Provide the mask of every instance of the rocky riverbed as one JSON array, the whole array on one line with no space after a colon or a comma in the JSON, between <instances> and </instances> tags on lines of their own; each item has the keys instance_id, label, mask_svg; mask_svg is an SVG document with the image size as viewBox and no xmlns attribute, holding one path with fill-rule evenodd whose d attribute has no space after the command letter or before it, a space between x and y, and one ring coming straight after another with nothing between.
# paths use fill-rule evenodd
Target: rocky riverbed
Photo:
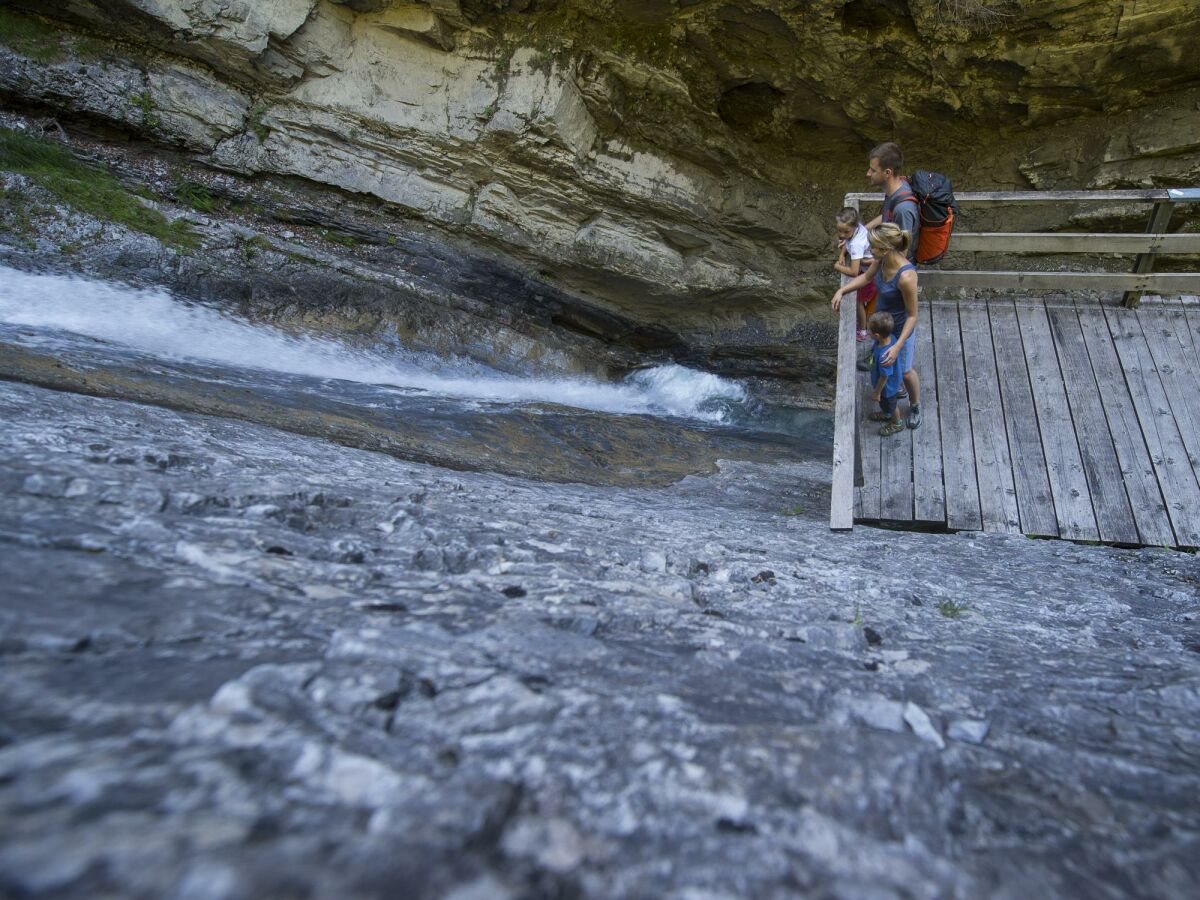
<instances>
[{"instance_id":1,"label":"rocky riverbed","mask_svg":"<svg viewBox=\"0 0 1200 900\"><path fill-rule=\"evenodd\" d=\"M719 472L658 487L559 484L483 472L456 472L246 422L0 382L0 576L4 583L0 734L0 884L9 896L256 897L1185 897L1199 880L1200 560L1186 553L1087 546L994 535L827 531L828 459L721 462Z\"/></svg>"},{"instance_id":2,"label":"rocky riverbed","mask_svg":"<svg viewBox=\"0 0 1200 900\"><path fill-rule=\"evenodd\" d=\"M1200 888L1200 560L1193 554L986 535L827 529L833 346L831 214L861 182L866 149L888 136L968 189L1152 187L1194 183L1200 77L1183 0L1079 4L865 0L721 3L614 0L349 0L10 2L0 9L0 896L225 900L272 898L847 898L1191 898ZM1068 206L973 215L969 230L1143 230L1140 213Z\"/></svg>"}]
</instances>

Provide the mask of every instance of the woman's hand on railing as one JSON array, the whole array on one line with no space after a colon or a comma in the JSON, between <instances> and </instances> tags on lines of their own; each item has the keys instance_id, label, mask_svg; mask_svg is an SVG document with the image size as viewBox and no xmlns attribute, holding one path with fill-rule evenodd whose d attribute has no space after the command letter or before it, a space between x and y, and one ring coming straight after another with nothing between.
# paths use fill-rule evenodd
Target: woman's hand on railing
<instances>
[{"instance_id":1,"label":"woman's hand on railing","mask_svg":"<svg viewBox=\"0 0 1200 900\"><path fill-rule=\"evenodd\" d=\"M834 294L832 298L831 305L832 308L835 312L839 310L843 299L843 293L841 289L838 289Z\"/></svg>"}]
</instances>

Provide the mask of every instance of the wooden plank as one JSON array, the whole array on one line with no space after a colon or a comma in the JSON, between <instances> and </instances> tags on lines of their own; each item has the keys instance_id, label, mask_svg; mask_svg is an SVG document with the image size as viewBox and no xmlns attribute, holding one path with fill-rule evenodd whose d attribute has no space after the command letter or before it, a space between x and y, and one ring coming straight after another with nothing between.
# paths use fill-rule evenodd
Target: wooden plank
<instances>
[{"instance_id":1,"label":"wooden plank","mask_svg":"<svg viewBox=\"0 0 1200 900\"><path fill-rule=\"evenodd\" d=\"M1178 312L1182 319L1179 325L1181 338L1186 337L1191 343L1192 351L1200 357L1200 311L1189 306L1180 308ZM1188 297L1183 299L1187 301Z\"/></svg>"},{"instance_id":2,"label":"wooden plank","mask_svg":"<svg viewBox=\"0 0 1200 900\"><path fill-rule=\"evenodd\" d=\"M1056 203L1069 202L1131 202L1140 203L1170 200L1181 202L1193 198L1174 196L1167 189L1148 189L1144 190L1082 191L1024 191L992 192L955 192L958 203L993 202L1031 203L1052 202ZM846 195L846 198L866 202L883 203L884 194L869 192L855 192Z\"/></svg>"},{"instance_id":3,"label":"wooden plank","mask_svg":"<svg viewBox=\"0 0 1200 900\"><path fill-rule=\"evenodd\" d=\"M1072 540L1098 540L1099 536L1087 481L1044 304L1016 303L1016 310L1031 386L1060 536Z\"/></svg>"},{"instance_id":4,"label":"wooden plank","mask_svg":"<svg viewBox=\"0 0 1200 900\"><path fill-rule=\"evenodd\" d=\"M913 517L912 463L913 459L912 431L906 427L902 432L886 437L877 437L880 443L880 519L899 522L911 522ZM900 401L902 414L908 401ZM877 432L879 425L870 430Z\"/></svg>"},{"instance_id":5,"label":"wooden plank","mask_svg":"<svg viewBox=\"0 0 1200 900\"><path fill-rule=\"evenodd\" d=\"M1152 546L1175 545L1176 541L1159 484L1159 478L1145 442L1125 377L1119 370L1120 363L1103 311L1093 304L1081 300L1076 305L1077 316L1086 344L1093 373L1097 383L1104 384L1103 407L1141 543Z\"/></svg>"},{"instance_id":6,"label":"wooden plank","mask_svg":"<svg viewBox=\"0 0 1200 900\"><path fill-rule=\"evenodd\" d=\"M1103 390L1097 383L1074 307L1054 307L1047 310L1062 372L1100 537L1105 542L1139 544L1139 537L1116 452L1103 407L1108 402L1107 380Z\"/></svg>"},{"instance_id":7,"label":"wooden plank","mask_svg":"<svg viewBox=\"0 0 1200 900\"><path fill-rule=\"evenodd\" d=\"M974 453L983 527L985 531L1018 533L1020 527L1012 469L987 306L974 304L965 304L959 307L959 312Z\"/></svg>"},{"instance_id":8,"label":"wooden plank","mask_svg":"<svg viewBox=\"0 0 1200 900\"><path fill-rule=\"evenodd\" d=\"M1200 309L1188 308L1185 313L1190 327L1190 332L1195 346L1198 353L1200 353Z\"/></svg>"},{"instance_id":9,"label":"wooden plank","mask_svg":"<svg viewBox=\"0 0 1200 900\"><path fill-rule=\"evenodd\" d=\"M1016 311L1010 299L993 299L987 301L1001 396L1011 459L1018 512L1022 532L1028 535L1057 537L1059 533L1047 468Z\"/></svg>"},{"instance_id":10,"label":"wooden plank","mask_svg":"<svg viewBox=\"0 0 1200 900\"><path fill-rule=\"evenodd\" d=\"M1065 291L1083 290L1156 292L1173 295L1184 294L1200 290L1200 273L1162 273L1052 272L990 271L964 270L922 270L920 276L922 289L962 288L970 290L1004 289Z\"/></svg>"},{"instance_id":11,"label":"wooden plank","mask_svg":"<svg viewBox=\"0 0 1200 900\"><path fill-rule=\"evenodd\" d=\"M1155 367L1136 313L1122 308L1107 307L1103 309L1144 440L1154 466L1178 546L1200 547L1200 489L1159 374Z\"/></svg>"},{"instance_id":12,"label":"wooden plank","mask_svg":"<svg viewBox=\"0 0 1200 900\"><path fill-rule=\"evenodd\" d=\"M1025 233L962 233L956 232L951 240L954 251L984 251L1018 253L1046 253L1059 254L1082 253L1145 253L1200 254L1200 233L1186 234Z\"/></svg>"},{"instance_id":13,"label":"wooden plank","mask_svg":"<svg viewBox=\"0 0 1200 900\"><path fill-rule=\"evenodd\" d=\"M855 303L847 300L839 309L838 353L834 423L834 448L833 452L830 527L835 530L849 530L853 528L854 512L855 445L856 409L855 397L856 385L855 355L856 349L855 333L857 325Z\"/></svg>"},{"instance_id":14,"label":"wooden plank","mask_svg":"<svg viewBox=\"0 0 1200 900\"><path fill-rule=\"evenodd\" d=\"M943 463L932 321L928 303L920 303L918 309L918 328L915 366L920 377L922 424L912 432L913 464L914 518L916 521L946 523L945 490L943 480Z\"/></svg>"},{"instance_id":15,"label":"wooden plank","mask_svg":"<svg viewBox=\"0 0 1200 900\"><path fill-rule=\"evenodd\" d=\"M873 428L869 421L862 421L860 427L863 478L865 484L860 488L861 506L861 516L864 520L875 521L880 520L881 510L881 476L880 437L877 433L877 426ZM878 409L878 405L871 399L872 390L869 373L862 373L860 378L861 416L863 420L872 412Z\"/></svg>"},{"instance_id":16,"label":"wooden plank","mask_svg":"<svg viewBox=\"0 0 1200 900\"><path fill-rule=\"evenodd\" d=\"M1200 482L1200 381L1195 368L1199 361L1195 358L1190 334L1182 333L1186 327L1186 320L1181 314L1176 319L1170 310L1139 310L1136 314L1141 325L1151 356L1167 394L1167 399L1177 423L1189 461Z\"/></svg>"},{"instance_id":17,"label":"wooden plank","mask_svg":"<svg viewBox=\"0 0 1200 900\"><path fill-rule=\"evenodd\" d=\"M931 304L937 386L939 404L947 526L953 529L980 530L983 526L975 467L970 415L967 403L966 384L957 304L952 303Z\"/></svg>"}]
</instances>

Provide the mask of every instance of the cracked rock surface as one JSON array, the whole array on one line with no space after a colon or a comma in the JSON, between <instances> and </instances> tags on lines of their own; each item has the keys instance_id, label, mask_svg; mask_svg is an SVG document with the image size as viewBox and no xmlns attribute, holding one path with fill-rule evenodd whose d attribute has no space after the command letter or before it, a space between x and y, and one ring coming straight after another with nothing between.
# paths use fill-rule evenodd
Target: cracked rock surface
<instances>
[{"instance_id":1,"label":"cracked rock surface","mask_svg":"<svg viewBox=\"0 0 1200 900\"><path fill-rule=\"evenodd\" d=\"M246 897L1181 897L1200 880L1200 602L1200 561L1190 554L1074 545L1006 536L909 534L868 529L832 536L825 523L827 463L724 463L719 474L652 488L549 484L492 474L453 472L250 424L2 383L0 446L0 891L13 896Z\"/></svg>"}]
</instances>

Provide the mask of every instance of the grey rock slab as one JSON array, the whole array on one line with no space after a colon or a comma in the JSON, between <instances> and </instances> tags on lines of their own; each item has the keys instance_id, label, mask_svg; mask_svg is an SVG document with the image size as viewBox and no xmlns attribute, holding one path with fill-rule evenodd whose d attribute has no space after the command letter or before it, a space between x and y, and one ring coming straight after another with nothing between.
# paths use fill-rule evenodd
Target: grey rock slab
<instances>
[{"instance_id":1,"label":"grey rock slab","mask_svg":"<svg viewBox=\"0 0 1200 900\"><path fill-rule=\"evenodd\" d=\"M990 723L985 721L966 719L956 719L951 721L947 729L947 736L953 740L975 744L982 744L987 736L990 729Z\"/></svg>"},{"instance_id":2,"label":"grey rock slab","mask_svg":"<svg viewBox=\"0 0 1200 900\"><path fill-rule=\"evenodd\" d=\"M827 463L723 463L718 473L655 489L557 483L437 468L256 425L0 382L0 892L38 896L203 896L206 889L234 896L382 897L496 896L1186 896L1198 877L1200 658L1194 646L1200 560L1188 554L860 529L834 536L820 517L778 516L778 499L827 486ZM938 614L939 602L969 598L971 614L952 621ZM647 547L665 555L664 570L642 570ZM854 611L884 642L870 646Z\"/></svg>"},{"instance_id":3,"label":"grey rock slab","mask_svg":"<svg viewBox=\"0 0 1200 900\"><path fill-rule=\"evenodd\" d=\"M934 724L928 714L918 705L910 701L904 705L903 719L917 736L935 746L940 750L945 749L945 742L940 732Z\"/></svg>"}]
</instances>

